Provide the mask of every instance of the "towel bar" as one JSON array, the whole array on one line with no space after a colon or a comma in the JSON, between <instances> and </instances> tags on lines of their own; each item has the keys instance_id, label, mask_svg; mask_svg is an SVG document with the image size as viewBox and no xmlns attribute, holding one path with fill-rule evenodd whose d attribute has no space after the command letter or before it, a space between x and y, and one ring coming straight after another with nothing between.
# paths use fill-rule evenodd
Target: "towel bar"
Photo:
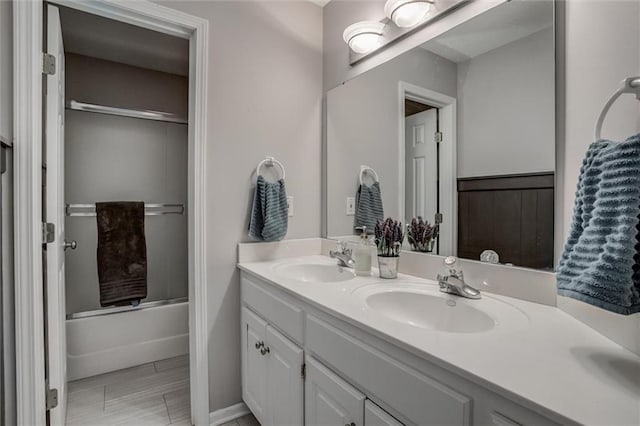
<instances>
[{"instance_id":1,"label":"towel bar","mask_svg":"<svg viewBox=\"0 0 640 426\"><path fill-rule=\"evenodd\" d=\"M163 215L172 214L183 215L185 210L184 204L174 204L152 203L145 203L145 216ZM80 216L87 217L96 216L95 204L67 204L65 209L66 216L72 217L73 216Z\"/></svg>"}]
</instances>

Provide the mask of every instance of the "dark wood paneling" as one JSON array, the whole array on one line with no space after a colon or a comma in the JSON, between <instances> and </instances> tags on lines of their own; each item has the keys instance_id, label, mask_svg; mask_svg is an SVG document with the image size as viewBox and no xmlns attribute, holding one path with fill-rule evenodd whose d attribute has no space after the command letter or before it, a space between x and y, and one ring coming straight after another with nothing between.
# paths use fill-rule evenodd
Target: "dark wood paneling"
<instances>
[{"instance_id":1,"label":"dark wood paneling","mask_svg":"<svg viewBox=\"0 0 640 426\"><path fill-rule=\"evenodd\" d=\"M554 173L545 172L525 175L487 176L480 177L462 178L458 179L458 191L479 191L516 189L514 190L545 188L554 188Z\"/></svg>"},{"instance_id":2,"label":"dark wood paneling","mask_svg":"<svg viewBox=\"0 0 640 426\"><path fill-rule=\"evenodd\" d=\"M499 254L501 263L505 263L536 268L551 269L553 265L554 176L551 172L542 174L498 176L458 179L458 256L478 260L482 250L491 249Z\"/></svg>"},{"instance_id":3,"label":"dark wood paneling","mask_svg":"<svg viewBox=\"0 0 640 426\"><path fill-rule=\"evenodd\" d=\"M407 117L433 108L432 106L426 105L419 102L408 99L405 99L405 117Z\"/></svg>"}]
</instances>

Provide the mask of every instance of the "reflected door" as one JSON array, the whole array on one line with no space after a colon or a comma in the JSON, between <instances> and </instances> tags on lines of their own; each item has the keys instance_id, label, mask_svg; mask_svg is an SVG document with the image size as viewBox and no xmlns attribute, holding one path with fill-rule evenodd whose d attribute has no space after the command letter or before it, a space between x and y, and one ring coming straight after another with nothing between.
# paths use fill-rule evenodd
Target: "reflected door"
<instances>
[{"instance_id":1,"label":"reflected door","mask_svg":"<svg viewBox=\"0 0 640 426\"><path fill-rule=\"evenodd\" d=\"M437 145L435 141L435 135L437 131L437 109L434 108L405 117L405 221L409 221L414 217L420 216L432 223L438 208L438 162Z\"/></svg>"}]
</instances>

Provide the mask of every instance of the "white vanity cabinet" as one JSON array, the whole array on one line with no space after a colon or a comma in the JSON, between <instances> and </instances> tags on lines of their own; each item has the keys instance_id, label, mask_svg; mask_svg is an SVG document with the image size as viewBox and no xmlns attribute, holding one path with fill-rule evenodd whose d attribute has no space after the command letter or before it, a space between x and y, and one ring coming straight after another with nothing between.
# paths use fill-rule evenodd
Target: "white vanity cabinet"
<instances>
[{"instance_id":1,"label":"white vanity cabinet","mask_svg":"<svg viewBox=\"0 0 640 426\"><path fill-rule=\"evenodd\" d=\"M543 426L559 424L539 413L524 407L503 396L396 346L365 329L336 317L327 309L311 303L243 271L241 281L242 319L242 377L243 399L263 426L303 425L312 426L410 426L449 425L454 426L485 425L506 426L529 425Z\"/></svg>"},{"instance_id":2,"label":"white vanity cabinet","mask_svg":"<svg viewBox=\"0 0 640 426\"><path fill-rule=\"evenodd\" d=\"M366 396L314 359L307 356L306 365L307 371L305 389L305 424L309 426L341 425L350 426L359 426L364 425L364 407Z\"/></svg>"},{"instance_id":3,"label":"white vanity cabinet","mask_svg":"<svg viewBox=\"0 0 640 426\"><path fill-rule=\"evenodd\" d=\"M246 308L242 308L242 372L243 398L248 406L263 426L297 425L303 423L303 368L304 362L302 349L258 316Z\"/></svg>"},{"instance_id":4,"label":"white vanity cabinet","mask_svg":"<svg viewBox=\"0 0 640 426\"><path fill-rule=\"evenodd\" d=\"M364 423L368 426L403 426L403 424L381 408L369 400L365 401Z\"/></svg>"}]
</instances>

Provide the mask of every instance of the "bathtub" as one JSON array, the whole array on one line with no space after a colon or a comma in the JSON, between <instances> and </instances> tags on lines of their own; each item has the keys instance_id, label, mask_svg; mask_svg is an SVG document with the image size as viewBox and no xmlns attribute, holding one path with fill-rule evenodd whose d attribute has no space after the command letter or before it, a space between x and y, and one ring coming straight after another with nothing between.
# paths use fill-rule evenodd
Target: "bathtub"
<instances>
[{"instance_id":1,"label":"bathtub","mask_svg":"<svg viewBox=\"0 0 640 426\"><path fill-rule=\"evenodd\" d=\"M156 306L143 306L129 311L67 319L66 323L67 343L67 374L70 381L92 376L181 355L188 354L188 301Z\"/></svg>"}]
</instances>

